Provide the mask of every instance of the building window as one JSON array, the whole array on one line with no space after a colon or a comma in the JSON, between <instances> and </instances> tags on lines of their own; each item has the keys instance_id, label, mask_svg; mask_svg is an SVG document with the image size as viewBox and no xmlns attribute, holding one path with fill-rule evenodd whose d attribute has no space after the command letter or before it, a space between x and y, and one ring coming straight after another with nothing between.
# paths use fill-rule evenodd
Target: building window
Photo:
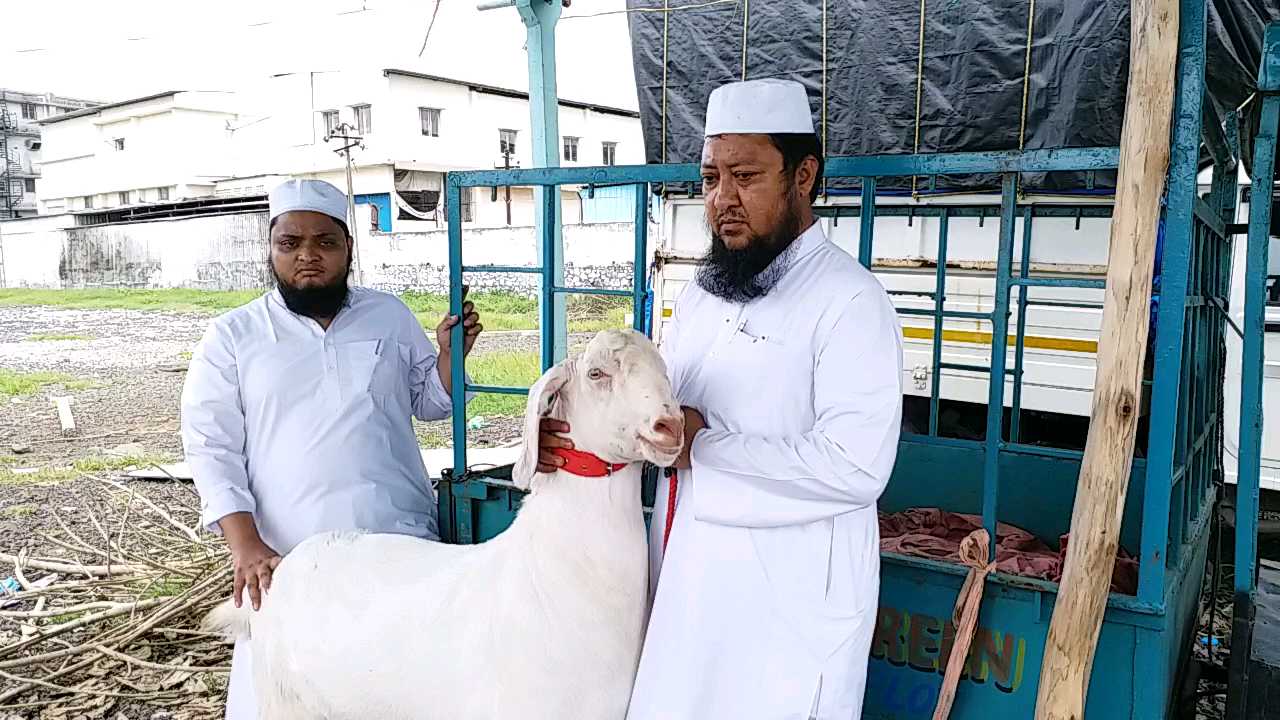
<instances>
[{"instance_id":1,"label":"building window","mask_svg":"<svg viewBox=\"0 0 1280 720\"><path fill-rule=\"evenodd\" d=\"M421 191L396 191L401 200L420 215L415 215L409 212L402 207L398 208L397 220L423 220L422 215L430 215L436 211L439 201L440 193L436 191L425 190Z\"/></svg>"},{"instance_id":2,"label":"building window","mask_svg":"<svg viewBox=\"0 0 1280 720\"><path fill-rule=\"evenodd\" d=\"M157 188L158 194L158 199L161 201L166 201L170 199L168 187L161 187Z\"/></svg>"},{"instance_id":3,"label":"building window","mask_svg":"<svg viewBox=\"0 0 1280 720\"><path fill-rule=\"evenodd\" d=\"M516 155L516 143L517 131L503 129L499 131L500 135L500 155Z\"/></svg>"},{"instance_id":4,"label":"building window","mask_svg":"<svg viewBox=\"0 0 1280 720\"><path fill-rule=\"evenodd\" d=\"M439 137L440 131L440 125L441 109L422 107L419 109L422 135L432 137Z\"/></svg>"},{"instance_id":5,"label":"building window","mask_svg":"<svg viewBox=\"0 0 1280 720\"><path fill-rule=\"evenodd\" d=\"M339 114L337 110L328 110L321 113L326 136L331 136L337 131L339 122Z\"/></svg>"},{"instance_id":6,"label":"building window","mask_svg":"<svg viewBox=\"0 0 1280 720\"><path fill-rule=\"evenodd\" d=\"M125 138L116 138L112 140L113 146L116 151L123 151L125 148Z\"/></svg>"},{"instance_id":7,"label":"building window","mask_svg":"<svg viewBox=\"0 0 1280 720\"><path fill-rule=\"evenodd\" d=\"M24 102L21 105L21 119L32 120L36 119L36 106L34 103Z\"/></svg>"},{"instance_id":8,"label":"building window","mask_svg":"<svg viewBox=\"0 0 1280 720\"><path fill-rule=\"evenodd\" d=\"M474 222L474 188L462 188L461 193L461 218L463 223Z\"/></svg>"},{"instance_id":9,"label":"building window","mask_svg":"<svg viewBox=\"0 0 1280 720\"><path fill-rule=\"evenodd\" d=\"M617 142L602 142L602 161L604 165L611 166L616 164L616 158Z\"/></svg>"},{"instance_id":10,"label":"building window","mask_svg":"<svg viewBox=\"0 0 1280 720\"><path fill-rule=\"evenodd\" d=\"M351 106L355 116L357 133L361 135L370 133L372 129L371 124L371 105L361 105Z\"/></svg>"},{"instance_id":11,"label":"building window","mask_svg":"<svg viewBox=\"0 0 1280 720\"><path fill-rule=\"evenodd\" d=\"M567 136L563 138L563 159L567 162L578 162L578 152L579 138L577 137Z\"/></svg>"},{"instance_id":12,"label":"building window","mask_svg":"<svg viewBox=\"0 0 1280 720\"><path fill-rule=\"evenodd\" d=\"M84 208L87 209L94 209L94 196L90 195L83 198Z\"/></svg>"},{"instance_id":13,"label":"building window","mask_svg":"<svg viewBox=\"0 0 1280 720\"><path fill-rule=\"evenodd\" d=\"M128 205L130 201L130 193L127 191L117 192L118 205Z\"/></svg>"},{"instance_id":14,"label":"building window","mask_svg":"<svg viewBox=\"0 0 1280 720\"><path fill-rule=\"evenodd\" d=\"M36 190L36 184L35 179L31 178L25 178L24 181L24 186L25 192L30 193L34 193Z\"/></svg>"}]
</instances>

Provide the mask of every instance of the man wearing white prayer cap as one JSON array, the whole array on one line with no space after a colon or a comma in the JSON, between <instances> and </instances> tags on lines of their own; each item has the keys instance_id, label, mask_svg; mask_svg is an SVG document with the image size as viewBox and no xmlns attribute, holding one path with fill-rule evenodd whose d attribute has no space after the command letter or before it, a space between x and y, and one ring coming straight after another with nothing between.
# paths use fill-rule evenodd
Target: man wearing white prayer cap
<instances>
[{"instance_id":1,"label":"man wearing white prayer cap","mask_svg":"<svg viewBox=\"0 0 1280 720\"><path fill-rule=\"evenodd\" d=\"M269 192L269 263L277 285L271 292L214 320L193 354L182 396L181 424L185 454L200 495L203 525L226 538L234 562L233 597L256 608L269 601L270 576L282 557L309 535L332 530L363 530L438 539L436 508L411 419L442 420L450 415L450 330L461 320L447 315L436 328L439 356L410 309L394 295L348 285L354 243L347 225L345 194L326 182L305 179L287 181ZM248 644L239 641L234 652L227 708L228 720L258 720ZM482 327L471 302L463 306L465 352L469 353Z\"/></svg>"},{"instance_id":2,"label":"man wearing white prayer cap","mask_svg":"<svg viewBox=\"0 0 1280 720\"><path fill-rule=\"evenodd\" d=\"M696 277L679 298L661 347L676 394L685 407L685 450L657 495L650 535L652 608L628 716L629 720L847 720L860 717L880 589L877 503L895 462L902 412L900 327L890 298L873 274L827 239L811 207L822 179L822 154L804 87L792 81L760 80L723 85L709 96L702 161L702 184L711 244ZM545 449L571 444L569 427L549 421L540 440ZM549 470L557 461L548 453L540 459Z\"/></svg>"}]
</instances>

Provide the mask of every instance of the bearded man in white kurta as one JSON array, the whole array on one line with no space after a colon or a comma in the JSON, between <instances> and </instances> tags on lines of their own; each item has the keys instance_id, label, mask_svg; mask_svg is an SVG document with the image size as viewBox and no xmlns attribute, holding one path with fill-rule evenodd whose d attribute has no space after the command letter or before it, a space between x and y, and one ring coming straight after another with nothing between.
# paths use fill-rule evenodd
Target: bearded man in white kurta
<instances>
[{"instance_id":1,"label":"bearded man in white kurta","mask_svg":"<svg viewBox=\"0 0 1280 720\"><path fill-rule=\"evenodd\" d=\"M472 303L464 303L462 318L447 316L437 328L438 356L412 312L395 296L347 284L354 247L346 222L347 197L327 182L291 179L270 192L270 265L278 287L263 297L215 319L194 353L183 392L181 417L184 448L200 496L204 526L225 536L234 564L233 596L259 609L279 559L310 535L331 530L363 530L438 539L436 508L410 418L441 420L450 415L450 329L462 321L467 353L482 329ZM234 652L227 709L228 720L258 720L248 643L239 641Z\"/></svg>"},{"instance_id":2,"label":"bearded man in white kurta","mask_svg":"<svg viewBox=\"0 0 1280 720\"><path fill-rule=\"evenodd\" d=\"M847 720L860 717L879 590L877 501L894 466L902 416L900 328L888 295L873 275L826 238L810 207L821 179L822 157L804 88L793 82L755 81L724 86L711 95L702 161L703 191L712 244L696 279L679 298L661 348L686 420L686 450L676 464L674 513L668 529L668 493L660 486L651 527L651 577L656 590L628 720ZM567 445L563 423L544 424L543 449ZM549 453L540 459L549 470L558 463Z\"/></svg>"}]
</instances>

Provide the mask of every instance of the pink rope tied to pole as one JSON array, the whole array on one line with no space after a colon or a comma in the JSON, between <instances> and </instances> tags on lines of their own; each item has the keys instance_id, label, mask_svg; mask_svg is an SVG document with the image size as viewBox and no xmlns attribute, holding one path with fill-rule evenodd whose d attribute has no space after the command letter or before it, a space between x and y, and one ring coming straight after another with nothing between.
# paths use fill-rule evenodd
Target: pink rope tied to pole
<instances>
[{"instance_id":1,"label":"pink rope tied to pole","mask_svg":"<svg viewBox=\"0 0 1280 720\"><path fill-rule=\"evenodd\" d=\"M959 560L970 568L959 594L953 615L953 622L956 628L955 641L948 659L945 674L932 720L946 720L949 716L954 700L959 680L968 656L975 630L985 584L985 578L995 567L995 563L989 560L989 535L985 529L979 529L970 533L961 543L959 551Z\"/></svg>"}]
</instances>

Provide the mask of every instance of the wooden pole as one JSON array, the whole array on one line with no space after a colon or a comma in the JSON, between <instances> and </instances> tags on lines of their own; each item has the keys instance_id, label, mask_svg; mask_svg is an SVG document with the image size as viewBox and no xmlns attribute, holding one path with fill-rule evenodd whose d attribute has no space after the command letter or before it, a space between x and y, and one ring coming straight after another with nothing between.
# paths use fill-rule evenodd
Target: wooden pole
<instances>
[{"instance_id":1,"label":"wooden pole","mask_svg":"<svg viewBox=\"0 0 1280 720\"><path fill-rule=\"evenodd\" d=\"M1130 69L1121 138L1117 188L1111 230L1106 290L1090 426L1076 494L1063 575L1047 639L1038 692L1035 720L1082 720L1096 645L1111 581L1133 454L1147 340L1152 277L1160 203L1170 158L1170 131L1174 99L1178 36L1178 0L1134 0L1131 7Z\"/></svg>"}]
</instances>

